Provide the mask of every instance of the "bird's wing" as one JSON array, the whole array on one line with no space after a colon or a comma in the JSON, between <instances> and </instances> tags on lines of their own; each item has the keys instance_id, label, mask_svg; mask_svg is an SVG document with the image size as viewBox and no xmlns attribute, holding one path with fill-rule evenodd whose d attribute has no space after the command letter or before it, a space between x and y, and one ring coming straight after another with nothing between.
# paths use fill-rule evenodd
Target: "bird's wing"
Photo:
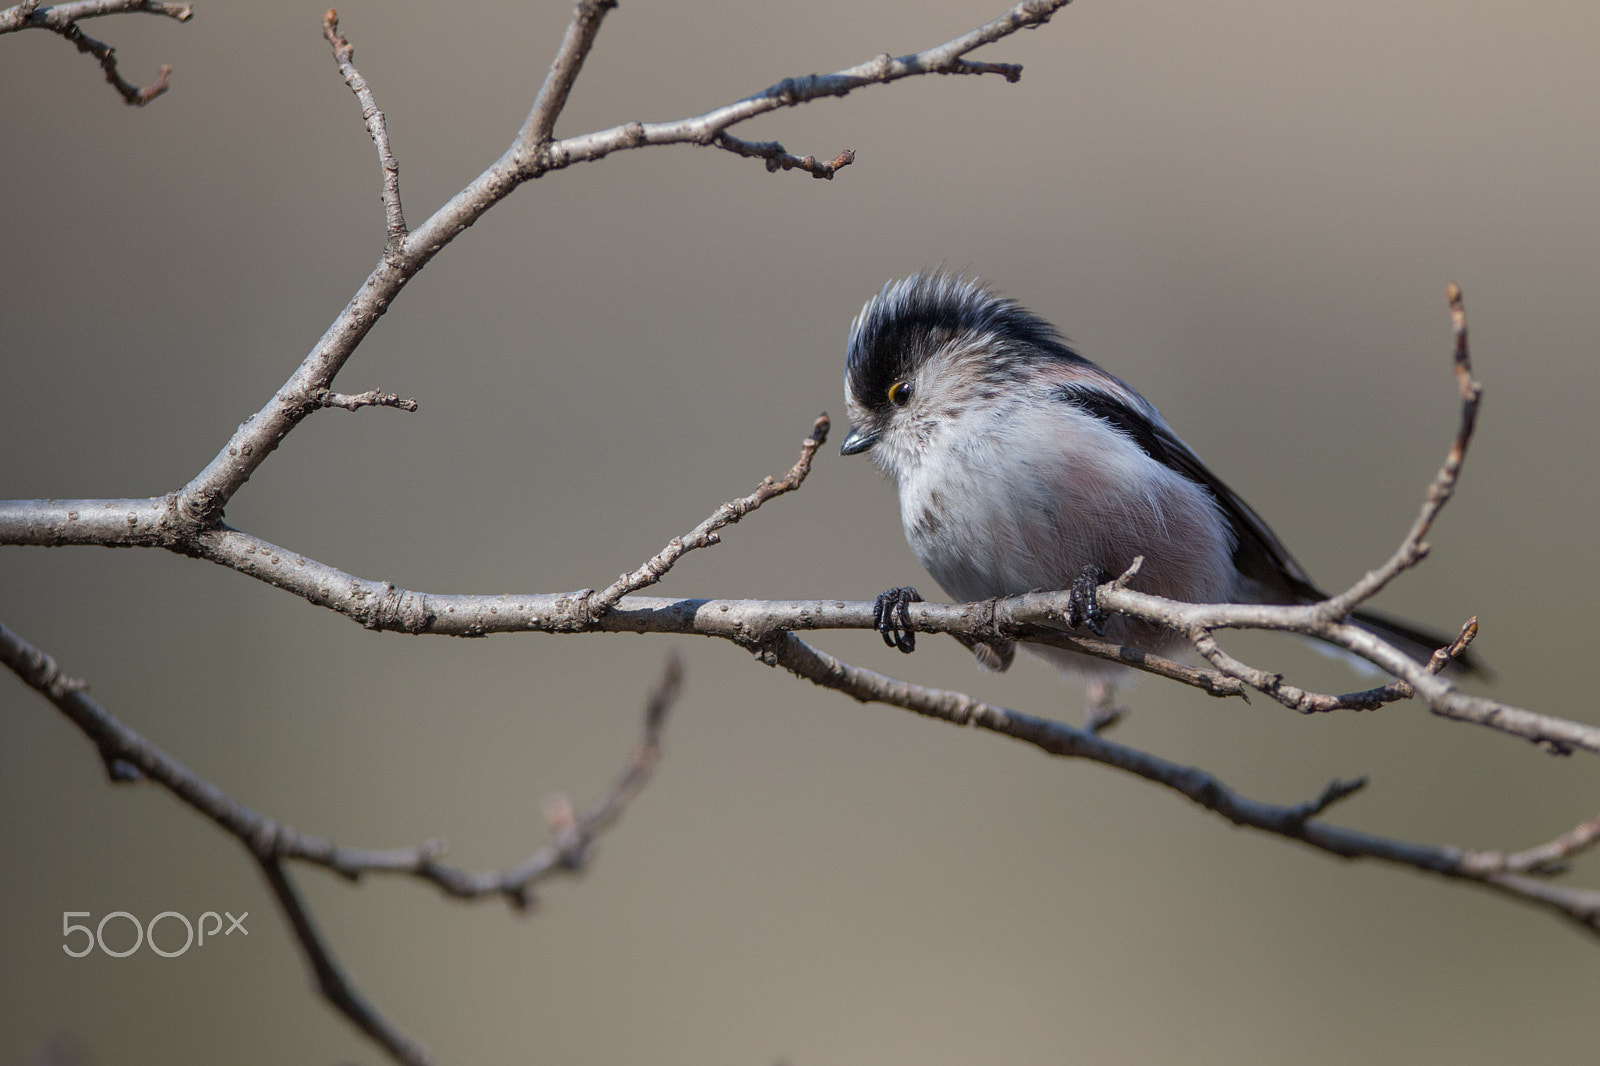
<instances>
[{"instance_id":1,"label":"bird's wing","mask_svg":"<svg viewBox=\"0 0 1600 1066\"><path fill-rule=\"evenodd\" d=\"M1232 529L1235 543L1232 562L1242 575L1258 584L1264 600L1295 603L1326 598L1264 520L1185 445L1136 392L1116 379L1111 379L1118 387L1115 392L1088 383L1059 385L1060 399L1109 424L1130 439L1148 456L1208 491Z\"/></svg>"}]
</instances>

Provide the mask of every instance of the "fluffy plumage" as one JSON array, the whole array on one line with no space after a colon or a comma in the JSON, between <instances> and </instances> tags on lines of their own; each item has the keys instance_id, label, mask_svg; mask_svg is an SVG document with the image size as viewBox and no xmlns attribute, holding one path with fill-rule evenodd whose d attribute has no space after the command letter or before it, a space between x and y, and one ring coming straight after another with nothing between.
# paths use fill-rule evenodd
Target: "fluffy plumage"
<instances>
[{"instance_id":1,"label":"fluffy plumage","mask_svg":"<svg viewBox=\"0 0 1600 1066\"><path fill-rule=\"evenodd\" d=\"M1087 565L1120 574L1137 554L1146 557L1135 587L1189 602L1305 603L1324 597L1261 517L1209 470L1137 391L1072 350L1053 325L973 279L934 273L893 281L867 303L852 325L846 360L846 398L853 426L841 449L846 454L866 453L897 482L905 537L919 560L951 597L963 601L1069 587ZM1110 640L1162 651L1182 642L1163 628L1115 616L1106 623ZM1358 612L1357 621L1423 655L1448 641L1383 616ZM1103 679L1123 669L1055 648L1029 647L1062 667Z\"/></svg>"}]
</instances>

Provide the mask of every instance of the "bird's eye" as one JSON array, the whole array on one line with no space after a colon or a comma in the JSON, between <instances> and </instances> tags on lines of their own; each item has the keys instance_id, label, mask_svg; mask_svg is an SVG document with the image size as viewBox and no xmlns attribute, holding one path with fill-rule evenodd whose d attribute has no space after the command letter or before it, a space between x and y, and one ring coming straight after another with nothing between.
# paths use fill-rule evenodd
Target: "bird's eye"
<instances>
[{"instance_id":1,"label":"bird's eye","mask_svg":"<svg viewBox=\"0 0 1600 1066\"><path fill-rule=\"evenodd\" d=\"M896 406L904 406L910 399L912 395L912 386L907 380L898 380L887 389L887 399Z\"/></svg>"}]
</instances>

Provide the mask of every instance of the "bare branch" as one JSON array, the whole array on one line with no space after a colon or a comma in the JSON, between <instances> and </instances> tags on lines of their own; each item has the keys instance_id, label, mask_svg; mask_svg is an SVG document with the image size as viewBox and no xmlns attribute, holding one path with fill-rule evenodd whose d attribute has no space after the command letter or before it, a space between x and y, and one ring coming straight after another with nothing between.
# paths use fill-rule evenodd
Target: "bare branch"
<instances>
[{"instance_id":1,"label":"bare branch","mask_svg":"<svg viewBox=\"0 0 1600 1066\"><path fill-rule=\"evenodd\" d=\"M675 599L626 596L600 618L590 616L587 593L466 595L425 593L359 577L229 527L191 535L169 519L172 497L139 500L0 501L0 542L41 545L90 544L161 547L217 563L341 613L369 629L466 637L515 632L581 633L586 632L682 633L740 641L780 631L874 628L872 601ZM972 604L911 603L909 619L918 632L989 636L1015 633L1179 680L1219 696L1241 694L1234 677L1184 666L1132 648L1076 637L1052 628L1067 607L1068 593L1034 593ZM1408 682L1437 715L1481 725L1561 751L1580 748L1600 755L1600 728L1465 694L1389 645L1354 626L1327 627L1336 640ZM1210 625L1308 632L1317 625L1309 607L1184 604L1126 590L1109 593L1107 584L1099 593L1106 606L1153 619L1195 617Z\"/></svg>"},{"instance_id":2,"label":"bare branch","mask_svg":"<svg viewBox=\"0 0 1600 1066\"><path fill-rule=\"evenodd\" d=\"M168 17L180 22L186 22L193 17L192 5L185 3L166 3L159 0L80 0L39 8L40 0L27 0L11 8L0 12L0 33L6 33L31 26L36 26L57 31L71 23L86 19L126 13L148 13Z\"/></svg>"},{"instance_id":3,"label":"bare branch","mask_svg":"<svg viewBox=\"0 0 1600 1066\"><path fill-rule=\"evenodd\" d=\"M665 122L629 122L609 129L552 142L547 149L522 160L533 176L579 162L596 160L614 152L648 145L681 143L712 144L724 130L759 115L829 96L843 96L859 88L926 74L999 73L1012 83L1021 77L1020 65L967 62L965 54L1024 29L1042 25L1071 0L1023 0L1003 15L966 34L938 46L896 58L884 53L869 61L829 74L785 79L756 94L692 118Z\"/></svg>"},{"instance_id":4,"label":"bare branch","mask_svg":"<svg viewBox=\"0 0 1600 1066\"><path fill-rule=\"evenodd\" d=\"M52 657L0 624L0 661L63 712L95 745L108 767L115 763L127 767L117 780L135 780L146 776L242 842L259 861L294 859L324 867L352 881L367 873L397 873L413 875L463 899L498 893L523 906L529 902L531 885L553 873L581 869L594 838L610 826L647 781L659 757L661 738L667 715L681 688L682 666L676 655L669 656L645 706L643 736L617 781L601 800L578 818L559 820L554 839L522 863L502 872L474 874L437 863L446 846L437 840L408 848L380 851L341 847L323 838L305 835L237 802L110 714L87 694L84 683L65 677Z\"/></svg>"},{"instance_id":5,"label":"bare branch","mask_svg":"<svg viewBox=\"0 0 1600 1066\"><path fill-rule=\"evenodd\" d=\"M336 407L351 411L370 406L392 407L414 413L419 408L415 399L401 399L396 394L373 390L358 394L349 395L337 393L327 389L320 389L313 394L312 402L315 407Z\"/></svg>"},{"instance_id":6,"label":"bare branch","mask_svg":"<svg viewBox=\"0 0 1600 1066\"><path fill-rule=\"evenodd\" d=\"M340 33L337 10L329 8L324 17L323 34L331 46L336 63L347 85L356 96L362 107L362 115L368 132L377 150L383 174L382 200L385 210L388 241L396 245L408 232L400 200L398 165L390 146L385 116L377 106L369 85L353 64L353 45Z\"/></svg>"},{"instance_id":7,"label":"bare branch","mask_svg":"<svg viewBox=\"0 0 1600 1066\"><path fill-rule=\"evenodd\" d=\"M1364 786L1364 779L1330 783L1316 800L1283 807L1244 797L1208 772L1178 764L1056 721L1029 716L955 692L928 688L849 665L785 632L752 647L760 660L863 702L884 703L954 724L1000 733L1055 755L1101 763L1172 789L1232 822L1295 840L1322 851L1346 858L1369 858L1479 884L1522 901L1547 908L1600 935L1600 892L1560 887L1512 871L1509 861L1496 865L1479 854L1455 848L1404 842L1327 824L1316 819L1325 809ZM1600 825L1585 823L1554 844L1509 858L1540 853L1581 837L1583 847L1600 835Z\"/></svg>"},{"instance_id":8,"label":"bare branch","mask_svg":"<svg viewBox=\"0 0 1600 1066\"><path fill-rule=\"evenodd\" d=\"M754 492L742 498L724 503L705 520L683 537L673 539L663 550L632 573L624 573L608 588L589 598L588 606L592 615L597 616L610 610L623 596L658 582L682 556L691 551L720 543L719 530L738 521L770 499L798 489L806 478L817 449L825 443L831 422L825 413L817 417L809 436L803 442L800 457L780 481L768 476Z\"/></svg>"},{"instance_id":9,"label":"bare branch","mask_svg":"<svg viewBox=\"0 0 1600 1066\"><path fill-rule=\"evenodd\" d=\"M553 839L525 861L505 871L476 875L435 861L445 848L442 840L388 852L343 848L325 839L308 836L248 808L161 750L88 697L84 683L64 676L53 658L0 624L0 661L67 716L94 743L113 780L124 781L149 778L237 839L255 858L294 930L324 998L400 1062L415 1066L428 1062L427 1051L396 1027L361 995L339 965L281 865L289 858L324 867L353 881L365 873L406 874L435 885L449 895L466 900L501 894L522 909L531 904L533 885L553 875L582 870L597 836L616 822L626 805L644 788L659 758L661 737L668 712L681 687L682 667L675 655L669 657L646 703L642 741L607 794L580 817L567 812L552 820Z\"/></svg>"},{"instance_id":10,"label":"bare branch","mask_svg":"<svg viewBox=\"0 0 1600 1066\"><path fill-rule=\"evenodd\" d=\"M394 1025L359 992L331 952L279 859L257 857L262 872L292 927L315 977L318 988L325 999L404 1066L427 1066L431 1061L425 1048Z\"/></svg>"},{"instance_id":11,"label":"bare branch","mask_svg":"<svg viewBox=\"0 0 1600 1066\"><path fill-rule=\"evenodd\" d=\"M184 23L192 17L190 5L161 3L156 0L88 0L39 8L39 0L25 0L25 2L0 12L0 34L31 28L47 29L71 42L80 52L93 55L99 63L107 80L129 105L142 107L167 91L172 67L166 63L161 66L156 80L146 87L140 87L125 80L119 71L114 48L87 36L76 24L78 20L121 13L142 12L163 15Z\"/></svg>"},{"instance_id":12,"label":"bare branch","mask_svg":"<svg viewBox=\"0 0 1600 1066\"><path fill-rule=\"evenodd\" d=\"M720 132L711 143L719 147L744 157L766 159L768 172L796 169L803 170L816 178L830 180L838 170L854 162L855 154L853 149L845 148L832 161L820 162L813 156L798 157L789 153L780 142L750 142L735 137L725 132Z\"/></svg>"},{"instance_id":13,"label":"bare branch","mask_svg":"<svg viewBox=\"0 0 1600 1066\"><path fill-rule=\"evenodd\" d=\"M1128 645L1121 645L1048 626L1033 624L1010 624L999 620L1005 613L1003 601L996 601L994 633L1011 639L1061 648L1119 664L1192 687L1214 697L1239 697L1248 701L1248 686L1242 681L1216 670L1208 670L1174 660ZM940 628L929 628L929 632L950 632ZM916 607L913 603L912 611L915 618Z\"/></svg>"},{"instance_id":14,"label":"bare branch","mask_svg":"<svg viewBox=\"0 0 1600 1066\"><path fill-rule=\"evenodd\" d=\"M573 15L550 68L515 143L521 149L530 152L549 141L555 124L564 108L577 77L598 33L602 19L616 6L616 0L577 0Z\"/></svg>"},{"instance_id":15,"label":"bare branch","mask_svg":"<svg viewBox=\"0 0 1600 1066\"><path fill-rule=\"evenodd\" d=\"M1424 540L1438 515L1453 495L1475 427L1483 387L1472 377L1467 329L1462 290L1452 282L1447 288L1447 299L1454 337L1453 366L1462 403L1458 430L1443 464L1428 489L1420 514L1396 551L1384 565L1366 575L1343 594L1333 597L1319 606L1329 620L1340 619L1383 589L1393 579L1422 560L1429 549Z\"/></svg>"},{"instance_id":16,"label":"bare branch","mask_svg":"<svg viewBox=\"0 0 1600 1066\"><path fill-rule=\"evenodd\" d=\"M1413 698L1416 692L1408 682L1397 680L1375 688L1333 696L1306 694L1309 699L1301 709L1303 713L1316 713L1340 710L1374 710L1393 702ZM1425 667L1431 673L1437 675L1464 653L1478 632L1478 622L1475 616L1463 624L1459 634L1451 644L1435 650Z\"/></svg>"},{"instance_id":17,"label":"bare branch","mask_svg":"<svg viewBox=\"0 0 1600 1066\"><path fill-rule=\"evenodd\" d=\"M1469 852L1464 855L1462 861L1465 866L1481 871L1485 875L1499 872L1530 873L1548 875L1563 872L1563 862L1587 850L1600 840L1600 814L1548 843L1519 852Z\"/></svg>"},{"instance_id":18,"label":"bare branch","mask_svg":"<svg viewBox=\"0 0 1600 1066\"><path fill-rule=\"evenodd\" d=\"M643 737L624 770L604 797L580 815L574 815L568 802L556 803L551 818L554 838L520 865L501 872L473 875L427 863L414 872L454 897L471 899L498 893L520 908L530 905L535 884L555 874L577 872L585 867L594 838L615 823L629 802L645 787L659 759L661 736L668 714L681 689L682 667L677 655L670 655L645 707Z\"/></svg>"},{"instance_id":19,"label":"bare branch","mask_svg":"<svg viewBox=\"0 0 1600 1066\"><path fill-rule=\"evenodd\" d=\"M580 0L550 71L519 134L501 157L396 245L393 241L364 283L285 384L263 408L244 422L207 467L173 496L166 523L195 532L218 527L223 507L302 419L316 390L331 388L335 376L406 284L441 250L522 183L575 162L596 160L614 151L658 143L712 143L718 133L759 114L863 87L923 74L970 72L976 66L961 59L966 53L1025 28L1041 25L1071 0L1024 0L999 18L945 44L895 60L886 55L836 74L785 80L756 95L690 119L665 123L632 123L556 142L549 137L613 0Z\"/></svg>"}]
</instances>

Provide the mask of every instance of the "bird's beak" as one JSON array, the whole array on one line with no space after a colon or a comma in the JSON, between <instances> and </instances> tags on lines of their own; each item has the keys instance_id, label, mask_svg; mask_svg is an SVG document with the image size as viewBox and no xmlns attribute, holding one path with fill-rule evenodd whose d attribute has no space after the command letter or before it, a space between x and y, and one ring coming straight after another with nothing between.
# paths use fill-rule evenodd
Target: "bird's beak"
<instances>
[{"instance_id":1,"label":"bird's beak","mask_svg":"<svg viewBox=\"0 0 1600 1066\"><path fill-rule=\"evenodd\" d=\"M840 453L847 456L856 454L866 451L878 442L880 434L864 427L853 427L841 444Z\"/></svg>"}]
</instances>

